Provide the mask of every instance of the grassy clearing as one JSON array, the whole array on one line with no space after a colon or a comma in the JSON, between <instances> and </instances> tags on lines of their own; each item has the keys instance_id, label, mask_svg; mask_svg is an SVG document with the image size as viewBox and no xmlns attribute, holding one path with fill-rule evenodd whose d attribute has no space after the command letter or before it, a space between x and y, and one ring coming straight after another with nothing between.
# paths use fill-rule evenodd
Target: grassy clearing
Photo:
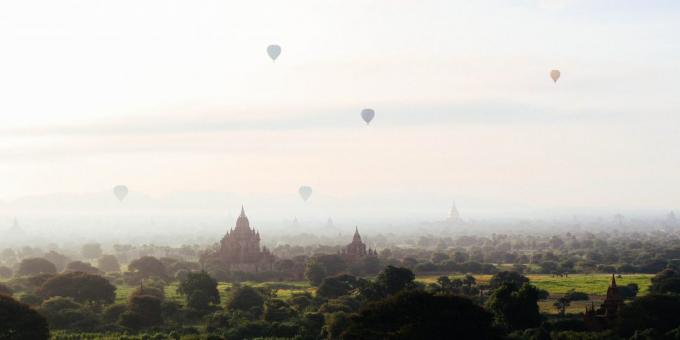
<instances>
[{"instance_id":1,"label":"grassy clearing","mask_svg":"<svg viewBox=\"0 0 680 340\"><path fill-rule=\"evenodd\" d=\"M553 294L563 294L572 289L586 293L590 295L605 295L611 280L611 275L603 274L594 274L590 275L584 274L571 275L567 278L553 277L549 275L528 275L530 281L539 288L544 289ZM640 289L640 295L646 294L651 283L650 279L654 275L642 274L631 274L629 275L622 275L622 277L616 279L618 285L626 285L630 283L636 283Z\"/></svg>"},{"instance_id":2,"label":"grassy clearing","mask_svg":"<svg viewBox=\"0 0 680 340\"><path fill-rule=\"evenodd\" d=\"M547 290L551 294L563 294L572 289L586 293L590 295L605 295L611 279L611 275L605 274L574 274L567 277L555 277L545 274L539 274L535 275L527 275L533 285L541 289ZM654 275L646 274L627 274L617 279L617 284L622 285L626 285L630 283L637 283L640 289L640 294L645 294L651 283L650 279ZM418 276L417 281L427 284L435 282L440 275L434 275L430 276ZM475 275L477 282L483 284L488 283L492 275ZM448 276L454 278L461 278L464 276L458 274Z\"/></svg>"},{"instance_id":3,"label":"grassy clearing","mask_svg":"<svg viewBox=\"0 0 680 340\"><path fill-rule=\"evenodd\" d=\"M288 299L294 294L308 292L312 294L315 292L315 288L310 286L308 282L304 281L295 281L291 282L243 282L242 285L247 285L255 287L267 287L275 291L276 296L283 299ZM178 283L171 283L166 286L164 291L166 300L183 303L185 298L177 293ZM116 303L127 303L128 295L138 286L118 285L116 291ZM218 282L218 289L222 303L227 300L229 294L228 290L231 288L232 284L227 282Z\"/></svg>"},{"instance_id":4,"label":"grassy clearing","mask_svg":"<svg viewBox=\"0 0 680 340\"><path fill-rule=\"evenodd\" d=\"M558 310L553 305L556 300L571 289L586 293L590 296L590 301L573 301L566 310L567 313L580 313L584 311L586 306L590 306L593 302L597 308L604 299L611 280L611 275L605 274L574 274L567 277L556 277L545 275L527 275L533 285L541 289L547 290L550 294L550 298L539 302L539 307L542 312L550 314L557 314ZM653 275L647 274L628 274L616 279L618 285L626 285L630 283L634 283L638 284L640 290L638 295L645 295L648 291ZM427 284L435 282L440 275L433 275L431 276L421 276L417 277L417 281ZM488 283L492 275L475 275L477 282L481 284ZM451 278L462 278L463 275L450 275Z\"/></svg>"}]
</instances>

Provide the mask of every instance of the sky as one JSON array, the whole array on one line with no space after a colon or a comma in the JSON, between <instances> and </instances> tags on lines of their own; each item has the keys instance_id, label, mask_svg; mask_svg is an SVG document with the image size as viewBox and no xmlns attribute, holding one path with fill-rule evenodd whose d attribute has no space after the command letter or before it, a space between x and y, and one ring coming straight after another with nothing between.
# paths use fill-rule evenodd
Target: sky
<instances>
[{"instance_id":1,"label":"sky","mask_svg":"<svg viewBox=\"0 0 680 340\"><path fill-rule=\"evenodd\" d=\"M124 183L134 192L156 197L187 192L234 193L252 198L248 203L257 206L257 197L277 197L299 205L298 186L309 185L315 190L311 199L327 198L336 205L351 202L390 206L393 211L406 211L415 200L445 212L453 199L467 210L599 208L671 210L680 208L680 137L680 98L676 81L680 76L680 4L676 1L601 0L407 1L383 0L301 1L28 1L0 2L0 200L7 202L40 195L98 193ZM274 63L265 53L269 44L280 44L283 52ZM363 108L373 108L377 116L368 127L359 117ZM549 77L551 69L560 69L563 75L555 85Z\"/></svg>"}]
</instances>

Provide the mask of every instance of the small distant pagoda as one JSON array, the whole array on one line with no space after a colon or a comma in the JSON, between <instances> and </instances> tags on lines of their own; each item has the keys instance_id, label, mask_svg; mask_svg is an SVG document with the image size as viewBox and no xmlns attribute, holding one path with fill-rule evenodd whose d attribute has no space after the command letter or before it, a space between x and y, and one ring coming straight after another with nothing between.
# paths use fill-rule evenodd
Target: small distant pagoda
<instances>
[{"instance_id":1,"label":"small distant pagoda","mask_svg":"<svg viewBox=\"0 0 680 340\"><path fill-rule=\"evenodd\" d=\"M447 220L447 222L453 223L457 224L462 222L462 218L460 216L458 209L457 209L455 201L453 201Z\"/></svg>"},{"instance_id":2,"label":"small distant pagoda","mask_svg":"<svg viewBox=\"0 0 680 340\"><path fill-rule=\"evenodd\" d=\"M600 331L608 328L613 324L624 305L624 300L620 295L614 274L612 274L611 283L607 291L607 294L605 300L597 310L592 302L590 308L586 305L586 310L583 316L584 322L589 329L593 331Z\"/></svg>"},{"instance_id":3,"label":"small distant pagoda","mask_svg":"<svg viewBox=\"0 0 680 340\"><path fill-rule=\"evenodd\" d=\"M23 230L20 225L16 217L13 220L12 226L9 228L8 233L11 234L19 234L23 233Z\"/></svg>"}]
</instances>

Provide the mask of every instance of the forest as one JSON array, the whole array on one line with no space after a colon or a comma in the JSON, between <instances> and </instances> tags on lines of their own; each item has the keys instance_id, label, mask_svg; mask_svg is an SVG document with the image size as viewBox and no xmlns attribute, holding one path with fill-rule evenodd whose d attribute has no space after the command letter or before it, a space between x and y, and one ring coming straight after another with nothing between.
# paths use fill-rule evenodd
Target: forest
<instances>
[{"instance_id":1,"label":"forest","mask_svg":"<svg viewBox=\"0 0 680 340\"><path fill-rule=\"evenodd\" d=\"M225 270L224 264L200 256L215 246L184 245L177 247L123 244L107 245L89 243L71 249L9 248L0 251L0 338L17 339L453 339L680 339L680 250L677 233L660 231L644 233L569 233L550 235L493 234L488 236L435 237L429 236L391 243L389 237L373 237L384 241L376 254L350 261L341 254L341 246L278 246L271 249L276 258L271 270L254 273Z\"/></svg>"}]
</instances>

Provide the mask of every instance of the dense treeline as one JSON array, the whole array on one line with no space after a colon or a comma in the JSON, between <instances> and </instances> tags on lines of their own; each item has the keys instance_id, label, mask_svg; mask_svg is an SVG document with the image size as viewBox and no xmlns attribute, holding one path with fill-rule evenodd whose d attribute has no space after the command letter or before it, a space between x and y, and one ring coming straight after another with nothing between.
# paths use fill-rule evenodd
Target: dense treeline
<instances>
[{"instance_id":1,"label":"dense treeline","mask_svg":"<svg viewBox=\"0 0 680 340\"><path fill-rule=\"evenodd\" d=\"M649 294L625 305L616 322L610 329L591 333L579 315L548 316L540 313L537 303L547 295L533 286L528 278L516 272L506 271L496 273L486 285L480 286L472 276L456 280L444 275L434 283L424 285L416 282L414 273L406 268L387 266L372 280L344 273L324 278L315 293L297 293L287 298L279 297L272 289L240 284L230 285L226 301L221 301L217 281L204 271L190 272L178 283L177 293L182 296L182 303L166 300L162 279L152 277L129 295L126 303L113 303L110 292L116 289L99 275L76 272L57 274L46 280L34 291L40 301L20 302L12 298L13 291L4 290L0 299L0 339L47 338L48 326L55 338L74 338L87 333L116 337L166 339L194 338L235 339L267 338L312 339L450 339L452 334L464 339L626 339L630 337L650 339L674 339L680 332L680 284L680 271L668 268L653 277Z\"/></svg>"},{"instance_id":2,"label":"dense treeline","mask_svg":"<svg viewBox=\"0 0 680 340\"><path fill-rule=\"evenodd\" d=\"M455 240L420 238L416 247L396 246L381 249L378 256L368 256L350 263L331 248L328 253L304 253L276 260L273 271L253 274L226 271L222 263L199 263L201 248L188 246L175 248L145 246L143 255L135 259L122 255L121 251L130 253L140 250L132 246L117 246L108 254L97 244L85 244L77 255L52 249L46 253L34 248L2 251L0 270L0 338L44 338L49 329L55 337L75 337L79 334L110 334L111 338L126 337L243 339L258 338L340 339L410 338L447 339L453 333L458 338L512 338L523 339L626 338L673 339L680 331L680 273L677 240L672 234L657 233L626 235L586 234L579 235L462 237ZM566 275L580 272L657 273L648 292L637 298L639 288L634 284L620 287L621 295L629 301L609 329L590 332L582 317L565 312L570 302L588 299L587 294L571 291L555 300L556 316L541 314L537 304L549 294L536 288L524 274L531 273ZM287 281L307 280L316 289L280 296L274 285L254 286L251 281L279 281L282 286ZM435 282L426 285L415 281L415 273L446 273ZM494 274L489 282L479 283L471 274ZM116 296L119 289L129 289L123 302ZM166 256L151 256L162 248ZM170 299L168 293L180 297Z\"/></svg>"}]
</instances>

